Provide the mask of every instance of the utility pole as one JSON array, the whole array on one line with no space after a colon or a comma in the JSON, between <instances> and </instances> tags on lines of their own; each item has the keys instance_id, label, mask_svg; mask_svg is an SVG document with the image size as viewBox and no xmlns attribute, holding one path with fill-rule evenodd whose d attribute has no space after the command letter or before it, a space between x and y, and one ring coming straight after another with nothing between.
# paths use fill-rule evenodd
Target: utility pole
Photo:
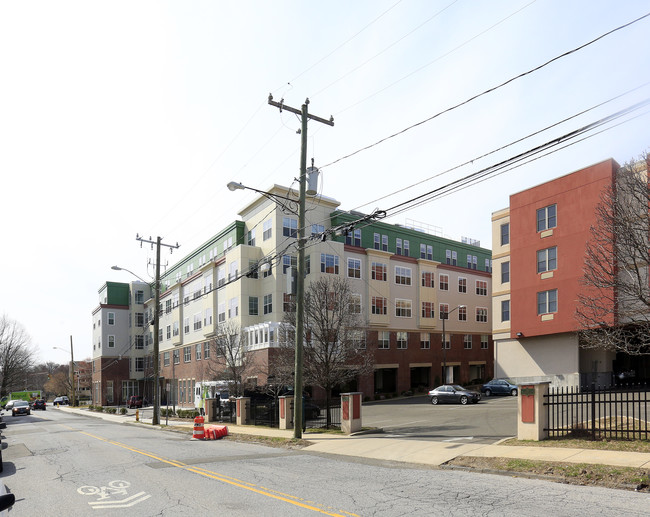
<instances>
[{"instance_id":1,"label":"utility pole","mask_svg":"<svg viewBox=\"0 0 650 517\"><path fill-rule=\"evenodd\" d=\"M303 350L304 316L305 241L305 203L306 189L307 137L308 120L312 119L330 126L334 125L333 117L327 120L308 113L309 98L307 98L302 106L301 110L285 105L283 98L279 103L274 101L272 95L269 93L268 104L301 116L301 146L299 192L298 253L298 264L296 288L296 318L295 341L294 388L294 438L298 439L302 438L303 406L302 400L303 386Z\"/></svg>"},{"instance_id":2,"label":"utility pole","mask_svg":"<svg viewBox=\"0 0 650 517\"><path fill-rule=\"evenodd\" d=\"M140 241L142 246L143 241L152 245L156 244L156 271L154 289L154 333L153 356L154 379L153 396L153 410L152 425L159 425L160 408L159 385L159 325L160 313L159 309L160 299L160 252L161 246L166 246L171 250L179 248L179 244L174 245L170 245L162 243L162 239L159 235L154 243L150 236L149 241L136 234L136 240Z\"/></svg>"},{"instance_id":3,"label":"utility pole","mask_svg":"<svg viewBox=\"0 0 650 517\"><path fill-rule=\"evenodd\" d=\"M74 360L73 347L73 343L72 334L70 337L70 351L71 355L70 372L71 389L72 395L72 407L76 406L75 402L75 398L74 375Z\"/></svg>"}]
</instances>

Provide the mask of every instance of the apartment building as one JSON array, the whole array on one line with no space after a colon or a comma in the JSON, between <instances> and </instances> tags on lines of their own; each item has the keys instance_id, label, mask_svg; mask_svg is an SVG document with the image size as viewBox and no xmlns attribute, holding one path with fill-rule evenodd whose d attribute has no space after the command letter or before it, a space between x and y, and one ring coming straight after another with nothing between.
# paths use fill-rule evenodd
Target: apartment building
<instances>
[{"instance_id":1,"label":"apartment building","mask_svg":"<svg viewBox=\"0 0 650 517\"><path fill-rule=\"evenodd\" d=\"M366 395L424 389L442 381L444 364L446 381L459 382L491 378L493 370L491 298L491 251L471 242L459 242L415 228L370 220L357 224L365 215L338 210L340 202L324 196L307 198L306 283L324 275L336 275L348 279L353 293L353 308L367 324L365 345L375 353L375 372L343 388L361 390ZM271 196L258 196L238 213L242 220L235 221L164 272L161 290L159 340L161 401L166 404L168 382L171 403L182 407L194 405L193 388L196 382L218 378L212 342L223 324L243 329L245 353L250 357L246 381L250 386L267 384L274 353L278 352L282 323L289 308L297 260L298 217L296 192L275 184L267 191ZM150 298L145 305L145 321L152 319L154 302ZM145 329L145 352L151 349L152 329ZM446 314L450 316L445 322L446 350L442 342L442 319ZM345 227L347 231L334 233L331 229Z\"/></svg>"}]
</instances>

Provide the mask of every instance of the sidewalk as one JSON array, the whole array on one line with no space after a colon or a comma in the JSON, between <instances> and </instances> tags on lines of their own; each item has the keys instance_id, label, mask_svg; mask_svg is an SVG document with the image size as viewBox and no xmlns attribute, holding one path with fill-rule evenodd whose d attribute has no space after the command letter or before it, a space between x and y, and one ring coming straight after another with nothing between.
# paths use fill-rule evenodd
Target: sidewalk
<instances>
[{"instance_id":1,"label":"sidewalk","mask_svg":"<svg viewBox=\"0 0 650 517\"><path fill-rule=\"evenodd\" d=\"M303 434L303 439L313 443L305 449L316 453L349 456L433 466L438 466L459 456L492 457L499 457L572 463L600 464L625 467L650 468L650 453L610 451L586 449L515 446L426 441L412 439L394 438L380 433L348 435L324 433L309 430ZM251 426L242 426L226 424L230 433L272 437L293 438L293 431ZM103 419L119 423L136 424L134 415L115 415L62 406L60 410ZM168 424L193 429L193 422L181 421L170 419ZM145 411L141 415L141 423L151 424L151 412ZM219 424L206 423L205 426ZM165 421L163 416L161 423Z\"/></svg>"}]
</instances>

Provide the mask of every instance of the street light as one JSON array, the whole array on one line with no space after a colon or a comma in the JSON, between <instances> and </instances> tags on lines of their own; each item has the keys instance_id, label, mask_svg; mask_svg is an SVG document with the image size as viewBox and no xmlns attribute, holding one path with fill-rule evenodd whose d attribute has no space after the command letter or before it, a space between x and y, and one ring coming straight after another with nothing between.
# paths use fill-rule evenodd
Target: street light
<instances>
[{"instance_id":1,"label":"street light","mask_svg":"<svg viewBox=\"0 0 650 517\"><path fill-rule=\"evenodd\" d=\"M446 350L447 352L446 342L445 321L451 313L458 309L467 307L464 305L458 305L453 309L449 311L444 313L444 317L442 319L442 336L443 356L442 379L442 384L446 384L446 370L447 366L446 357Z\"/></svg>"},{"instance_id":2,"label":"street light","mask_svg":"<svg viewBox=\"0 0 650 517\"><path fill-rule=\"evenodd\" d=\"M231 191L240 190L250 190L259 194L276 203L286 211L298 216L298 209L294 208L296 204L297 201L291 199L287 196L283 196L246 186L239 182L232 181L227 184L227 188ZM287 203L294 205L294 206L288 206Z\"/></svg>"},{"instance_id":3,"label":"street light","mask_svg":"<svg viewBox=\"0 0 650 517\"><path fill-rule=\"evenodd\" d=\"M75 399L74 376L74 360L73 345L72 336L70 336L70 352L71 357L70 366L70 376L71 388L72 402L72 406L75 406ZM60 350L67 352L67 350L57 347L52 348Z\"/></svg>"}]
</instances>

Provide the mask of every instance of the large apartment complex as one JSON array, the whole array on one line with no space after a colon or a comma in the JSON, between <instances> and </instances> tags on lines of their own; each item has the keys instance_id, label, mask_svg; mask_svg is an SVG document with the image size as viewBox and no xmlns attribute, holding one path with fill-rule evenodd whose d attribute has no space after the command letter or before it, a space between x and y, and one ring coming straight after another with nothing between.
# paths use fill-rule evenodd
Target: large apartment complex
<instances>
[{"instance_id":1,"label":"large apartment complex","mask_svg":"<svg viewBox=\"0 0 650 517\"><path fill-rule=\"evenodd\" d=\"M322 196L308 198L307 209L306 283L328 274L347 279L352 295L350 307L365 321L365 344L374 354L374 374L364 376L344 388L362 391L365 396L430 388L433 384L442 382L444 363L446 382L464 382L493 377L491 286L491 251L475 244L452 240L412 227L384 223L357 213L340 211L338 201ZM285 187L275 185L267 191L271 196L260 195L239 212L241 219L233 222L170 268L162 276L159 332L161 401L167 402L166 385L175 405L192 406L194 383L219 378L211 343L225 325L242 328L244 353L254 357L245 380L250 386L267 384L271 359L278 346L285 313L290 310L292 284L297 262L297 196ZM107 283L100 291L100 306L95 310L94 363L104 379L92 394L97 403L108 403L108 364L122 365L112 378L113 401L119 385L123 398L132 392L151 397L152 335L153 302L150 291L144 305L137 303L134 290L143 286ZM110 356L111 349L104 333L111 314L125 326L117 341L136 342L122 358ZM101 299L104 292L119 288L131 292L115 302ZM446 316L446 345L443 349L441 318ZM331 231L343 227L345 232Z\"/></svg>"}]
</instances>

